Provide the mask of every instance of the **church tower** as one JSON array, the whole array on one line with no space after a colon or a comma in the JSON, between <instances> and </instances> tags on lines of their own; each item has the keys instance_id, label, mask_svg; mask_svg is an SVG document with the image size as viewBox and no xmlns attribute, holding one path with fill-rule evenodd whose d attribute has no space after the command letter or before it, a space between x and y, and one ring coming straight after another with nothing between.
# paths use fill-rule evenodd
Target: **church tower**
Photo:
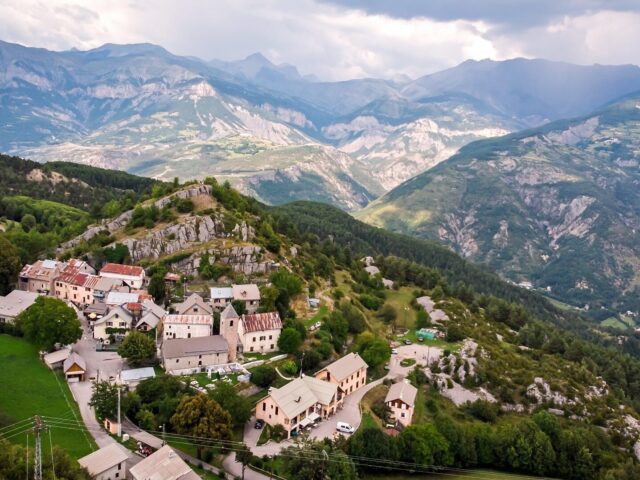
<instances>
[{"instance_id":1,"label":"church tower","mask_svg":"<svg viewBox=\"0 0 640 480\"><path fill-rule=\"evenodd\" d=\"M237 313L230 303L220 314L220 335L228 341L229 348L228 357L230 362L235 362L237 357L238 341L238 331L240 319Z\"/></svg>"}]
</instances>

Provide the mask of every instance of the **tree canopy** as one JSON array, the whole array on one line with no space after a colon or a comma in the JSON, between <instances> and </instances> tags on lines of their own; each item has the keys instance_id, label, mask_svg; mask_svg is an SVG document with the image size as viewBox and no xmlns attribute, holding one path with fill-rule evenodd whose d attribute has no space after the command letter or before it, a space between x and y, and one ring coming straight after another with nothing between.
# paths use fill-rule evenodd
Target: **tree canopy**
<instances>
[{"instance_id":1,"label":"tree canopy","mask_svg":"<svg viewBox=\"0 0 640 480\"><path fill-rule=\"evenodd\" d=\"M74 343L82 337L82 330L80 322L75 311L61 300L51 297L39 296L34 304L18 316L17 323L26 338L39 347L48 351L52 350L56 344L67 345Z\"/></svg>"}]
</instances>

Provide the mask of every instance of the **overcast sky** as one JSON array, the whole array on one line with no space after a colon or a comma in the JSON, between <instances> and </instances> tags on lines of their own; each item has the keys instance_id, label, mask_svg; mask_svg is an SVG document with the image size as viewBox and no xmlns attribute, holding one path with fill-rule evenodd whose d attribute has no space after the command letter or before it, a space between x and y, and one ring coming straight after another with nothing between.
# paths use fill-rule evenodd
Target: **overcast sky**
<instances>
[{"instance_id":1,"label":"overcast sky","mask_svg":"<svg viewBox=\"0 0 640 480\"><path fill-rule=\"evenodd\" d=\"M467 59L504 59L518 56L544 58L584 64L640 64L640 0L209 0L91 0L0 0L0 39L54 50L95 48L105 43L126 43L149 42L161 45L174 53L209 59L235 60L259 51L275 63L295 64L302 74L313 74L322 79L337 80L367 76L386 77L403 74L415 77L453 66Z\"/></svg>"}]
</instances>

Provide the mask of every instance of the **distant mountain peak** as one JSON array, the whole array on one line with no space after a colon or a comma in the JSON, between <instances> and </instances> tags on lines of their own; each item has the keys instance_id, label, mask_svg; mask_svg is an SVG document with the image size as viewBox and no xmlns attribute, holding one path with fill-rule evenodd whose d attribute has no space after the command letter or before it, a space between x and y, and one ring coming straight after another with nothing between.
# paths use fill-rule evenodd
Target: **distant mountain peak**
<instances>
[{"instance_id":1,"label":"distant mountain peak","mask_svg":"<svg viewBox=\"0 0 640 480\"><path fill-rule=\"evenodd\" d=\"M149 43L123 44L106 43L96 48L81 52L77 52L89 56L96 56L115 58L133 55L162 54L170 54L167 50L160 46Z\"/></svg>"}]
</instances>

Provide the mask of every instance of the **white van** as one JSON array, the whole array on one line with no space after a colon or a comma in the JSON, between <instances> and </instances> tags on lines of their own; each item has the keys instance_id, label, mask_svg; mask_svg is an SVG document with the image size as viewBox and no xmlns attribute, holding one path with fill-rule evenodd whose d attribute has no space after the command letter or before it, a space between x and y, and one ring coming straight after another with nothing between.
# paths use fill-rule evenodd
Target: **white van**
<instances>
[{"instance_id":1,"label":"white van","mask_svg":"<svg viewBox=\"0 0 640 480\"><path fill-rule=\"evenodd\" d=\"M354 427L347 423L341 422L337 422L336 430L343 433L347 433L351 434L355 431Z\"/></svg>"}]
</instances>

